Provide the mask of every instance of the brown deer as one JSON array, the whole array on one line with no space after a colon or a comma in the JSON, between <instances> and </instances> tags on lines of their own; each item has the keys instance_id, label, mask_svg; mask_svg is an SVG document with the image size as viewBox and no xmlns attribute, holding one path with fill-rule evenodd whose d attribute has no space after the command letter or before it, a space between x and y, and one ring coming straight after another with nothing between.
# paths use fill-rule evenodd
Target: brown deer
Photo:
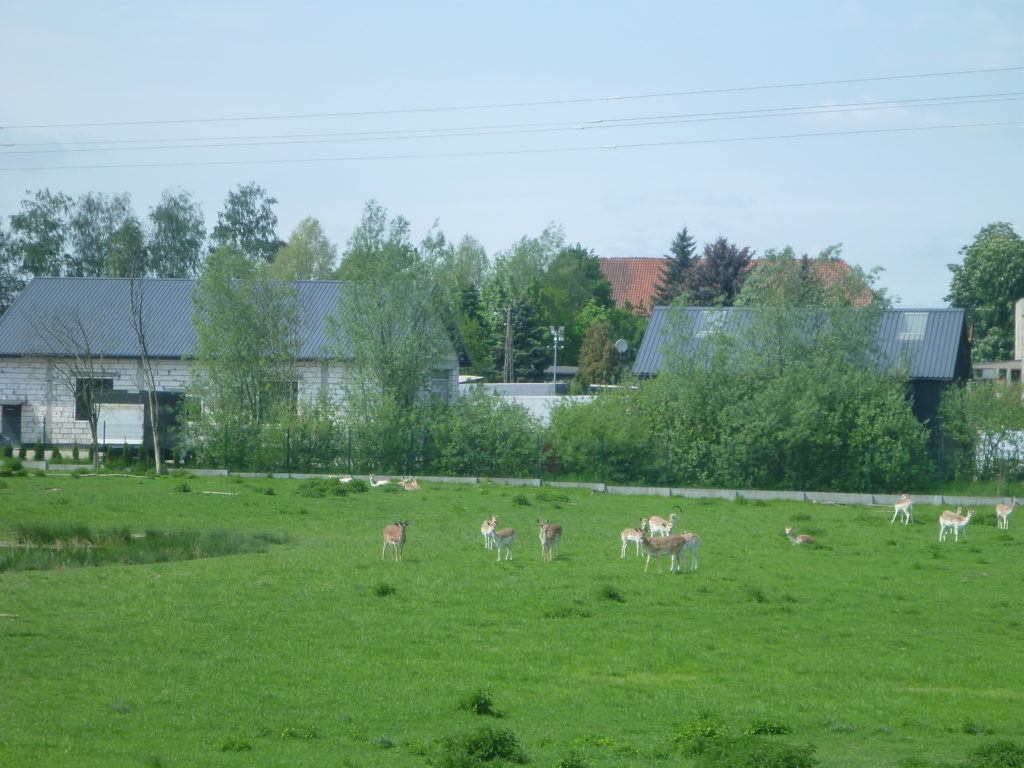
<instances>
[{"instance_id":1,"label":"brown deer","mask_svg":"<svg viewBox=\"0 0 1024 768\"><path fill-rule=\"evenodd\" d=\"M785 530L785 534L792 544L797 545L816 545L817 543L814 537L806 534L796 535L794 527L787 527Z\"/></svg>"},{"instance_id":2,"label":"brown deer","mask_svg":"<svg viewBox=\"0 0 1024 768\"><path fill-rule=\"evenodd\" d=\"M386 550L390 546L393 550L395 562L402 559L406 537L406 529L409 524L409 521L399 521L387 526L383 530L382 561L385 557Z\"/></svg>"},{"instance_id":3,"label":"brown deer","mask_svg":"<svg viewBox=\"0 0 1024 768\"><path fill-rule=\"evenodd\" d=\"M560 545L560 540L562 533L562 526L546 521L537 520L540 527L540 540L542 547L542 560L545 562L551 562L553 558L552 550L553 546L557 551Z\"/></svg>"}]
</instances>

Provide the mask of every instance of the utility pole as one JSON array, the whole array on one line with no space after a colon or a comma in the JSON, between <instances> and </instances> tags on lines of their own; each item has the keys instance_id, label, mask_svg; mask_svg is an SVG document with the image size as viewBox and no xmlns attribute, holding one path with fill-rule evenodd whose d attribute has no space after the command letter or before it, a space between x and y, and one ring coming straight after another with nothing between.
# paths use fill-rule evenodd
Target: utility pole
<instances>
[{"instance_id":1,"label":"utility pole","mask_svg":"<svg viewBox=\"0 0 1024 768\"><path fill-rule=\"evenodd\" d=\"M514 359L513 336L511 318L511 307L506 307L505 348L505 352L503 374L503 379L504 383L510 383L514 382Z\"/></svg>"},{"instance_id":2,"label":"utility pole","mask_svg":"<svg viewBox=\"0 0 1024 768\"><path fill-rule=\"evenodd\" d=\"M564 339L564 326L549 326L553 342L554 354L552 370L552 381L554 384L557 380L557 353L560 345Z\"/></svg>"}]
</instances>

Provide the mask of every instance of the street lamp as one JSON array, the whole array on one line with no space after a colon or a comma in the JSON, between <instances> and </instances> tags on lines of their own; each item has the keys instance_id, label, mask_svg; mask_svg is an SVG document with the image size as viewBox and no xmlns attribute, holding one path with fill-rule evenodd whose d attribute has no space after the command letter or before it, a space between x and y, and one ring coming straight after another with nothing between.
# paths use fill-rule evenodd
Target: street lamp
<instances>
[{"instance_id":1,"label":"street lamp","mask_svg":"<svg viewBox=\"0 0 1024 768\"><path fill-rule=\"evenodd\" d=\"M554 352L554 360L552 370L552 379L553 383L557 381L557 353L560 346L564 341L564 326L548 326L552 336L552 341Z\"/></svg>"}]
</instances>

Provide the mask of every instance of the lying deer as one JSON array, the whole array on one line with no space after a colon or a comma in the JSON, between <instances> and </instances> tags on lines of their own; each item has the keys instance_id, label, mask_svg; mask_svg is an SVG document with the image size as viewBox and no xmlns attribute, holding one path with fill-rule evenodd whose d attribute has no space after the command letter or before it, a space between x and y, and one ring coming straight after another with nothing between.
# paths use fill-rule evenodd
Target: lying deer
<instances>
[{"instance_id":1,"label":"lying deer","mask_svg":"<svg viewBox=\"0 0 1024 768\"><path fill-rule=\"evenodd\" d=\"M816 545L816 541L814 537L806 534L795 535L795 528L791 527L785 527L785 534L792 544L797 545Z\"/></svg>"}]
</instances>

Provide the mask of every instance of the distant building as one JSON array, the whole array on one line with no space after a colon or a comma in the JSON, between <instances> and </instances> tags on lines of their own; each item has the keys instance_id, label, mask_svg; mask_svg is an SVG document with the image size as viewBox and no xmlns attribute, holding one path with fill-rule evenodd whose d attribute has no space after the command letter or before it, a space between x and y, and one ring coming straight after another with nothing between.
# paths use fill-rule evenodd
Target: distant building
<instances>
[{"instance_id":1,"label":"distant building","mask_svg":"<svg viewBox=\"0 0 1024 768\"><path fill-rule=\"evenodd\" d=\"M908 376L913 392L913 410L916 417L924 422L937 416L941 396L945 386L955 381L967 381L971 375L970 347L963 309L891 309L884 312L878 327L879 369L887 370L904 363L908 364ZM756 308L734 308L656 307L653 311L632 371L641 378L655 376L663 364L665 347L674 347L685 354L687 345L695 345L695 339L707 338L715 331L738 332L751 323ZM689 330L685 338L673 338L682 329Z\"/></svg>"},{"instance_id":2,"label":"distant building","mask_svg":"<svg viewBox=\"0 0 1024 768\"><path fill-rule=\"evenodd\" d=\"M599 257L599 266L602 273L612 286L612 298L617 308L628 308L638 315L650 315L657 295L665 276L670 259L666 257ZM823 261L815 260L810 261L820 283L827 288L833 287L850 269L849 265L841 259L831 259ZM850 298L852 304L859 306L869 303L872 296L870 291L866 286L862 296ZM752 259L749 270L757 269L759 259Z\"/></svg>"},{"instance_id":3,"label":"distant building","mask_svg":"<svg viewBox=\"0 0 1024 768\"><path fill-rule=\"evenodd\" d=\"M1010 382L1020 382L1022 378L1022 360L1024 360L1024 299L1020 299L1015 303L1014 312L1014 360L975 362L973 366L974 378L986 380L1000 380Z\"/></svg>"},{"instance_id":4,"label":"distant building","mask_svg":"<svg viewBox=\"0 0 1024 768\"><path fill-rule=\"evenodd\" d=\"M64 345L56 349L52 338L40 329L58 323L60 318L72 319L80 331L80 337L69 341L80 346L85 338L99 374L105 382L100 408L100 443L153 445L148 414L149 403L142 373L142 360L131 320L128 278L57 278L39 277L32 279L6 313L0 316L0 433L15 444L91 444L89 424L78 392L70 391L54 370L55 362L79 351ZM155 369L160 437L173 439L177 415L195 366L192 292L194 279L138 279L137 284L142 294L148 353ZM325 393L341 403L349 363L333 352L328 333L328 317L334 313L344 284L336 281L299 281L292 283L299 305L299 352L296 359L293 389L297 401L311 401ZM455 357L441 362L432 389L454 393L458 371Z\"/></svg>"}]
</instances>

